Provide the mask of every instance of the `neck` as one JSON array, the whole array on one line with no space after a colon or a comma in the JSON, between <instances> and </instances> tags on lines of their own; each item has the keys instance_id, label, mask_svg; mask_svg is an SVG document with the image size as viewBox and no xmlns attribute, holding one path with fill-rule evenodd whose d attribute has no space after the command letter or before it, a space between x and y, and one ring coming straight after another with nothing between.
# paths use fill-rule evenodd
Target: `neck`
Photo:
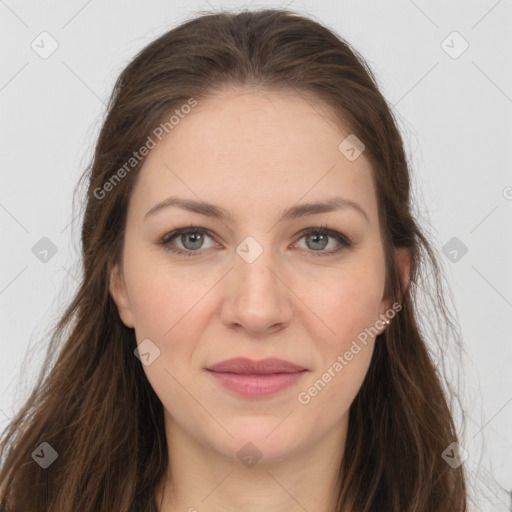
<instances>
[{"instance_id":1,"label":"neck","mask_svg":"<svg viewBox=\"0 0 512 512\"><path fill-rule=\"evenodd\" d=\"M159 512L202 512L222 510L228 512L262 512L302 512L306 511L325 512L336 512L336 504L340 482L339 478L348 422L348 414L343 423L313 442L277 459L267 459L263 457L256 462L250 459L251 449L247 448L248 458L244 457L245 463L235 457L228 457L211 447L200 444L177 425L167 414L165 420L169 458L169 466L167 474L157 488L156 497Z\"/></svg>"}]
</instances>

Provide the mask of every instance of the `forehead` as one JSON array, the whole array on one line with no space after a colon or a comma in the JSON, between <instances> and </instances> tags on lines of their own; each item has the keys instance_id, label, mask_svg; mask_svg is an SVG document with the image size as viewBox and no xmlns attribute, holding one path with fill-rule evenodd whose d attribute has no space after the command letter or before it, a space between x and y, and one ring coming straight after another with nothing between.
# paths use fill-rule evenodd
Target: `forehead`
<instances>
[{"instance_id":1,"label":"forehead","mask_svg":"<svg viewBox=\"0 0 512 512\"><path fill-rule=\"evenodd\" d=\"M298 202L318 201L333 195L340 195L357 202L364 208L373 224L377 216L376 199L370 162L363 153L352 162L340 151L339 145L351 133L341 125L327 105L310 95L288 91L253 90L230 88L221 91L205 99L199 99L196 106L188 113L181 115L179 121L148 154L143 165L131 198L131 208L144 213L155 204L173 194L217 204L241 217L264 216L276 205L282 209Z\"/></svg>"}]
</instances>

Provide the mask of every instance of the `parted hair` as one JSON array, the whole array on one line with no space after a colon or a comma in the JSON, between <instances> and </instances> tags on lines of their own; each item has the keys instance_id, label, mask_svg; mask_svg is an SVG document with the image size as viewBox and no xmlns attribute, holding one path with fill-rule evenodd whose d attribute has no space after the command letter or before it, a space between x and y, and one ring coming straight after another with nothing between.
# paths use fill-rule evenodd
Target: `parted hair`
<instances>
[{"instance_id":1,"label":"parted hair","mask_svg":"<svg viewBox=\"0 0 512 512\"><path fill-rule=\"evenodd\" d=\"M379 338L365 379L351 406L345 450L340 470L336 512L350 508L355 512L466 512L465 466L453 468L442 459L443 450L458 439L448 389L430 351L428 336L420 324L418 301L428 299L441 326L437 337L444 343L453 342L456 327L447 307L439 256L430 238L414 217L410 169L395 115L384 98L367 63L340 35L313 19L287 10L264 9L235 12L199 13L151 42L128 63L115 82L91 161L81 176L87 187L81 233L81 274L79 287L54 326L43 369L30 395L3 431L0 446L0 508L7 512L157 512L155 489L166 473L168 458L162 406L133 351L137 347L134 330L123 325L109 290L110 269L120 258L127 215L127 205L144 158L100 199L97 192L175 109L193 97L199 102L227 85L308 94L327 105L336 119L362 142L372 165L386 265L385 294L403 307ZM394 249L403 247L411 251L410 286L401 285ZM46 470L34 461L31 453L45 441L59 454ZM434 284L427 289L420 284L428 272Z\"/></svg>"}]
</instances>

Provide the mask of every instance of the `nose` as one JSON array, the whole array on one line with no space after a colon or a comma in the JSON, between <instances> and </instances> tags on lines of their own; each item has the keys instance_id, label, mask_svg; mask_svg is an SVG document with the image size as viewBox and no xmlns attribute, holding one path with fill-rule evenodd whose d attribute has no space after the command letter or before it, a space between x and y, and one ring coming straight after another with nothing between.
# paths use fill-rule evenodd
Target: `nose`
<instances>
[{"instance_id":1,"label":"nose","mask_svg":"<svg viewBox=\"0 0 512 512\"><path fill-rule=\"evenodd\" d=\"M271 251L264 250L254 261L250 263L235 253L234 266L227 276L224 291L224 299L222 304L221 319L228 328L242 330L252 337L262 336L274 333L286 327L290 323L293 313L292 300L293 294L286 282L286 277L283 269L272 256Z\"/></svg>"}]
</instances>

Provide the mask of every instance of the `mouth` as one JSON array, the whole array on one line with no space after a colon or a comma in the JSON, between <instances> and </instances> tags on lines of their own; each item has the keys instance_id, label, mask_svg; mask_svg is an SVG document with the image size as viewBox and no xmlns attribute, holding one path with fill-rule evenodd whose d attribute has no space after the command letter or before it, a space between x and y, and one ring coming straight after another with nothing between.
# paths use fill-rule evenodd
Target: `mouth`
<instances>
[{"instance_id":1,"label":"mouth","mask_svg":"<svg viewBox=\"0 0 512 512\"><path fill-rule=\"evenodd\" d=\"M224 388L240 396L258 398L273 395L295 384L308 370L303 367L281 359L270 358L256 361L245 358L234 358L219 363L206 369Z\"/></svg>"}]
</instances>

